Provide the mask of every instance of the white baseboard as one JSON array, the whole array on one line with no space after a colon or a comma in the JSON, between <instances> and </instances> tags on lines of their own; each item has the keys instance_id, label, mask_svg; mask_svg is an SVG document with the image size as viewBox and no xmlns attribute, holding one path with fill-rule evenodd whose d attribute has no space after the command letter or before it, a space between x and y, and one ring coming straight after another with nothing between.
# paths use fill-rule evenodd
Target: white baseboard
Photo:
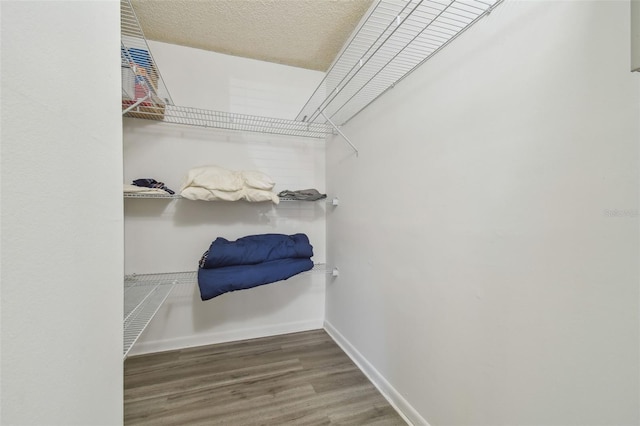
<instances>
[{"instance_id":1,"label":"white baseboard","mask_svg":"<svg viewBox=\"0 0 640 426\"><path fill-rule=\"evenodd\" d=\"M186 337L145 342L138 342L134 345L129 353L130 356L161 352L167 351L234 341L264 337L303 331L315 330L323 328L323 319L305 321L270 325L262 327L242 329L237 330L203 334L198 334Z\"/></svg>"},{"instance_id":2,"label":"white baseboard","mask_svg":"<svg viewBox=\"0 0 640 426\"><path fill-rule=\"evenodd\" d=\"M327 332L333 339L351 359L356 365L367 377L408 424L418 426L429 426L429 424L391 385L359 351L339 332L328 322L324 321L324 327Z\"/></svg>"}]
</instances>

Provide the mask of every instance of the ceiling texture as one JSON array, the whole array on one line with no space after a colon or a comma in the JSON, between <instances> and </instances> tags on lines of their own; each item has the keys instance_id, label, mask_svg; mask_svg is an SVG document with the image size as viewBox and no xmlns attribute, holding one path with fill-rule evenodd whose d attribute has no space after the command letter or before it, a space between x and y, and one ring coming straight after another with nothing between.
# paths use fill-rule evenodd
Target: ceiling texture
<instances>
[{"instance_id":1,"label":"ceiling texture","mask_svg":"<svg viewBox=\"0 0 640 426\"><path fill-rule=\"evenodd\" d=\"M152 40L313 70L326 71L351 33L374 0L131 0L132 4L146 38Z\"/></svg>"}]
</instances>

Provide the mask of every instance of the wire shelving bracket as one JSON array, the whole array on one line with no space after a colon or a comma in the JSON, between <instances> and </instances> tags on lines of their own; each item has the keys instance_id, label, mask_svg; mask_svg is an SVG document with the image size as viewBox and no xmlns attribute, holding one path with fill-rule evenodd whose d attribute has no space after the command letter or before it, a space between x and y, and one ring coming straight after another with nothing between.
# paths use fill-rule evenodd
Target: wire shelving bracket
<instances>
[{"instance_id":1,"label":"wire shelving bracket","mask_svg":"<svg viewBox=\"0 0 640 426\"><path fill-rule=\"evenodd\" d=\"M334 129L351 147L354 151L357 158L358 156L358 150L346 135L340 130L338 126L336 126L322 111L321 113L322 115L326 120Z\"/></svg>"}]
</instances>

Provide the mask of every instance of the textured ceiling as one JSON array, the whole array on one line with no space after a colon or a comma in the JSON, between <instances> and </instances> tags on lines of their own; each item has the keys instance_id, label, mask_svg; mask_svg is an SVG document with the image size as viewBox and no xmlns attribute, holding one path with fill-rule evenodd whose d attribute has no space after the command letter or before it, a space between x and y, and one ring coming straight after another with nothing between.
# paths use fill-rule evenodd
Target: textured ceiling
<instances>
[{"instance_id":1,"label":"textured ceiling","mask_svg":"<svg viewBox=\"0 0 640 426\"><path fill-rule=\"evenodd\" d=\"M147 39L266 61L315 70L326 71L344 43L374 0L131 0L132 5Z\"/></svg>"}]
</instances>

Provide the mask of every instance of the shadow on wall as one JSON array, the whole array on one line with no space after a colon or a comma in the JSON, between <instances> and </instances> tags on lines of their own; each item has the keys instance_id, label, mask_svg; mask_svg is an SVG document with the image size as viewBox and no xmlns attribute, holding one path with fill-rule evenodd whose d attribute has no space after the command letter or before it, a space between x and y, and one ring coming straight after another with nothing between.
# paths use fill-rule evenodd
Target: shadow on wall
<instances>
[{"instance_id":1,"label":"shadow on wall","mask_svg":"<svg viewBox=\"0 0 640 426\"><path fill-rule=\"evenodd\" d=\"M169 209L172 202L172 199L164 199L160 198L156 199L152 198L124 198L124 211L126 217L145 218L159 218L169 213Z\"/></svg>"},{"instance_id":2,"label":"shadow on wall","mask_svg":"<svg viewBox=\"0 0 640 426\"><path fill-rule=\"evenodd\" d=\"M293 150L299 153L307 151L323 143L321 139L311 139L303 137L253 132L245 132L215 128L188 126L141 119L129 118L124 117L122 126L125 128L123 146L125 158L138 154L145 156L149 149L155 149L161 141L173 143L175 149L185 151L185 147L194 148L187 143L218 144L217 149L233 147L237 147L254 149L264 147L288 150ZM200 160L192 165L202 165L202 153L194 150L194 158ZM225 165L231 168L236 167L235 163ZM212 158L218 158L217 154Z\"/></svg>"},{"instance_id":3,"label":"shadow on wall","mask_svg":"<svg viewBox=\"0 0 640 426\"><path fill-rule=\"evenodd\" d=\"M177 141L229 142L234 143L250 142L255 139L259 141L268 140L268 136L260 133L247 133L224 129L192 126L161 122L152 120L148 120L123 117L123 125L126 129L125 150L126 154L126 148L132 148L141 140L148 141L152 143L165 139Z\"/></svg>"},{"instance_id":4,"label":"shadow on wall","mask_svg":"<svg viewBox=\"0 0 640 426\"><path fill-rule=\"evenodd\" d=\"M198 288L194 289L192 300L192 311L193 329L197 332L214 332L218 331L222 333L229 327L234 331L242 327L243 323L255 323L255 319L268 321L267 319L284 310L290 305L295 303L302 296L309 293L313 278L311 273L304 273L285 280L245 290L241 290L224 294L213 299L201 301Z\"/></svg>"},{"instance_id":5,"label":"shadow on wall","mask_svg":"<svg viewBox=\"0 0 640 426\"><path fill-rule=\"evenodd\" d=\"M270 202L252 203L244 201L231 202L221 201L202 201L159 199L145 199L125 198L125 213L127 217L142 219L158 219L164 217L171 220L176 227L185 227L210 224L215 218L215 223L222 226L238 224L249 225L273 225L277 221L292 219L297 221L314 222L322 219L325 214L324 201L312 202L299 201L283 202L277 206Z\"/></svg>"},{"instance_id":6,"label":"shadow on wall","mask_svg":"<svg viewBox=\"0 0 640 426\"><path fill-rule=\"evenodd\" d=\"M269 217L273 209L273 204L269 202L259 203L250 203L242 201L233 202L217 201L202 201L180 200L176 203L173 218L174 226L181 227L186 227L205 224L209 224L215 219L216 225L221 226L240 224L267 225L270 223Z\"/></svg>"},{"instance_id":7,"label":"shadow on wall","mask_svg":"<svg viewBox=\"0 0 640 426\"><path fill-rule=\"evenodd\" d=\"M217 225L250 224L269 224L268 214L273 210L271 203L255 203L255 205L240 201L236 202L212 201L214 202L202 201L159 199L139 199L131 198L125 200L125 213L127 217L139 219L162 220L177 227L186 227L206 224L210 225L214 219Z\"/></svg>"},{"instance_id":8,"label":"shadow on wall","mask_svg":"<svg viewBox=\"0 0 640 426\"><path fill-rule=\"evenodd\" d=\"M290 219L307 222L314 222L324 217L324 205L313 202L283 202L276 206L270 202L252 203L241 201L232 202L218 201L209 202L203 201L180 200L176 205L173 217L174 223L177 227L185 227L206 224L210 224L213 218L218 226L224 226L237 224L250 225L261 225L274 226L279 221L286 221Z\"/></svg>"}]
</instances>

